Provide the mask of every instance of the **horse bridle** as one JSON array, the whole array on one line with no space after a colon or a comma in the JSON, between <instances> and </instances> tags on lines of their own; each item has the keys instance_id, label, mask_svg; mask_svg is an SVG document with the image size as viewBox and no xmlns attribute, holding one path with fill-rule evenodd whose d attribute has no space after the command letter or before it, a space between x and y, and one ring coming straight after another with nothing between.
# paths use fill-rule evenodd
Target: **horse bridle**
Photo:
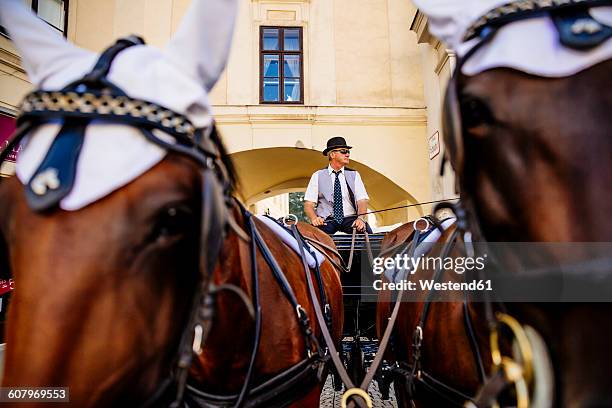
<instances>
[{"instance_id":1,"label":"horse bridle","mask_svg":"<svg viewBox=\"0 0 612 408\"><path fill-rule=\"evenodd\" d=\"M447 88L444 104L443 115L444 140L446 149L444 158L450 160L460 182L465 163L465 152L463 139L465 110L461 105L462 76L461 71L466 62L480 49L492 41L500 28L513 22L549 15L558 31L560 42L565 46L578 51L589 50L601 44L612 36L612 28L597 22L588 12L590 7L612 5L612 0L518 0L500 6L488 12L474 23L467 31L463 38L464 41L479 39L478 43L469 50L466 55L458 59ZM572 32L573 24L579 21L590 21L598 25L597 31L576 34Z\"/></svg>"},{"instance_id":2,"label":"horse bridle","mask_svg":"<svg viewBox=\"0 0 612 408\"><path fill-rule=\"evenodd\" d=\"M612 5L611 0L520 0L508 3L489 11L472 25L467 31L463 39L465 42L479 37L479 41L464 57L459 59L447 88L443 112L444 137L446 150L444 159L449 159L456 173L457 191L462 191L466 161L464 145L464 120L466 113L460 97L463 84L461 70L470 57L493 39L500 28L510 23L549 14L558 32L560 41L564 46L580 51L589 50L601 44L612 36L612 28L596 22L588 12L591 7ZM530 362L531 348L523 327L512 317L504 313L494 314L492 306L493 300L489 298L485 303L486 316L491 332L491 343L493 366L493 375L486 380L475 399L465 405L471 407L485 407L495 401L501 392L511 385L515 386L518 407L526 407L529 403L529 394L528 385L532 378L533 369ZM458 231L463 236L467 252L474 252L471 240L473 233L482 231L472 202L462 196L462 202L452 205L444 204L435 208L451 208L458 216ZM524 363L518 363L510 357L502 356L499 346L500 327L508 327L515 341L516 339ZM571 27L580 20L593 22L596 29L591 32L574 32ZM444 165L443 159L441 174Z\"/></svg>"},{"instance_id":3,"label":"horse bridle","mask_svg":"<svg viewBox=\"0 0 612 408\"><path fill-rule=\"evenodd\" d=\"M187 322L181 337L174 370L163 380L145 406L151 406L164 396L173 382L176 388L176 397L171 406L176 407L181 405L186 385L188 371L192 364L195 354L199 353L212 324L214 302L210 293L211 277L223 243L230 216L232 177L229 166L223 159L223 149L214 124L207 128L198 129L185 116L155 103L130 97L121 89L109 81L107 77L114 59L120 52L130 47L145 44L141 38L132 36L121 39L102 53L92 71L58 91L53 92L38 90L27 95L21 106L17 129L4 150L0 154L0 164L29 132L41 125L53 121L61 121L62 127L45 158L26 187L26 196L29 206L35 211L46 211L56 208L73 187L77 162L85 130L92 120L97 120L131 126L139 130L147 140L165 149L188 157L196 162L202 169L202 189L199 263L200 279L193 298ZM54 171L55 182L42 188L33 182L49 173L49 168ZM173 144L155 135L154 130L161 131L175 139ZM54 149L62 151L61 162L52 153Z\"/></svg>"}]
</instances>

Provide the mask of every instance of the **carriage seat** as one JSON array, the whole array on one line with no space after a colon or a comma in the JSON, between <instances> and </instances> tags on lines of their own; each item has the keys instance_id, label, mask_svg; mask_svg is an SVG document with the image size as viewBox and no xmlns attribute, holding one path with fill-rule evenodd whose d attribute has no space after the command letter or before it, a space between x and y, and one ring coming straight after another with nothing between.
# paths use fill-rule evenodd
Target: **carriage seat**
<instances>
[{"instance_id":1,"label":"carriage seat","mask_svg":"<svg viewBox=\"0 0 612 408\"><path fill-rule=\"evenodd\" d=\"M287 245L299 255L300 255L298 244L293 236L288 229L280 225L277 221L270 217L263 215L265 216L256 215L256 218L265 224ZM310 268L314 268L321 265L325 259L323 255L315 248L305 243L305 247L307 248L306 255L307 262Z\"/></svg>"},{"instance_id":2,"label":"carriage seat","mask_svg":"<svg viewBox=\"0 0 612 408\"><path fill-rule=\"evenodd\" d=\"M432 226L419 237L418 244L412 258L414 259L418 259L428 254L429 252L441 237L442 233L438 228ZM410 268L389 268L384 271L386 278L391 282L396 283L406 278L407 274L411 272ZM444 220L440 223L440 227L445 230L455 223L456 218L452 217ZM399 253L401 254L409 253L408 245L410 241L408 240L406 248Z\"/></svg>"}]
</instances>

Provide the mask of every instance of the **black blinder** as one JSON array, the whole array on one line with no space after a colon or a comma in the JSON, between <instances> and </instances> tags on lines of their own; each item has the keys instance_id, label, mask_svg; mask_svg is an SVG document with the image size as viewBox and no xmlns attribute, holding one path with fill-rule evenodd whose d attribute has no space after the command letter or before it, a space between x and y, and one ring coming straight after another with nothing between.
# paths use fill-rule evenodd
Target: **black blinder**
<instances>
[{"instance_id":1,"label":"black blinder","mask_svg":"<svg viewBox=\"0 0 612 408\"><path fill-rule=\"evenodd\" d=\"M460 107L457 95L457 83L454 75L450 80L447 87L444 103L443 112L443 136L445 148L445 158L449 160L456 174L456 190L458 187L459 179L461 178L464 162L464 155L463 138L461 114ZM455 75L460 74L456 72Z\"/></svg>"},{"instance_id":2,"label":"black blinder","mask_svg":"<svg viewBox=\"0 0 612 408\"><path fill-rule=\"evenodd\" d=\"M224 240L226 223L228 216L227 204L225 201L225 194L217 176L212 169L205 169L202 174L203 181L202 192L202 209L200 253L200 269L203 276L210 277L217 262L220 251Z\"/></svg>"},{"instance_id":3,"label":"black blinder","mask_svg":"<svg viewBox=\"0 0 612 408\"><path fill-rule=\"evenodd\" d=\"M563 9L552 11L551 16L558 33L560 43L569 48L580 51L588 51L600 45L612 36L612 27L596 20L589 12L588 7L573 9Z\"/></svg>"},{"instance_id":4,"label":"black blinder","mask_svg":"<svg viewBox=\"0 0 612 408\"><path fill-rule=\"evenodd\" d=\"M56 207L62 199L68 195L72 189L76 178L78 160L83 143L86 128L90 120L71 119L66 121L55 138L45 157L29 181L25 189L28 205L34 211L44 211Z\"/></svg>"},{"instance_id":5,"label":"black blinder","mask_svg":"<svg viewBox=\"0 0 612 408\"><path fill-rule=\"evenodd\" d=\"M449 160L456 174L455 183L456 192L459 193L460 189L460 184L463 173L465 161L465 154L463 136L463 126L462 115L459 98L460 88L459 78L461 78L461 70L466 61L479 49L491 40L495 35L497 31L491 28L486 34L481 37L481 41L473 47L463 58L459 58L447 86L443 109L443 137L445 145L445 159Z\"/></svg>"},{"instance_id":6,"label":"black blinder","mask_svg":"<svg viewBox=\"0 0 612 408\"><path fill-rule=\"evenodd\" d=\"M455 77L452 77L447 88L444 102L443 115L443 134L446 148L452 165L455 171L461 169L463 161L462 128L461 112L457 95L457 86Z\"/></svg>"}]
</instances>

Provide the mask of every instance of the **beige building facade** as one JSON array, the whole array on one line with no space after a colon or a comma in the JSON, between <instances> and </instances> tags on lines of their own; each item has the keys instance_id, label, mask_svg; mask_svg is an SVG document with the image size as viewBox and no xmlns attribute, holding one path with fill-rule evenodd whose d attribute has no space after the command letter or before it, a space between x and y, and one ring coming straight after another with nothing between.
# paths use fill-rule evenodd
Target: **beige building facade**
<instances>
[{"instance_id":1,"label":"beige building facade","mask_svg":"<svg viewBox=\"0 0 612 408\"><path fill-rule=\"evenodd\" d=\"M256 202L281 194L304 190L312 173L328 164L321 152L330 137L341 135L354 147L351 153L352 167L360 171L370 197L370 207L373 211L408 205L413 207L377 213L377 225L388 225L409 220L428 213L432 206L418 204L455 196L452 175L448 171L444 179L437 176L443 151L440 114L444 85L452 71L454 59L440 43L429 37L426 31L426 20L407 0L241 0L232 49L227 68L212 93L216 121L239 172L240 181L239 194L246 204L257 211ZM149 44L162 47L176 29L191 0L70 0L67 4L66 26L68 39L85 48L100 51L120 36L135 33L141 34ZM265 103L262 99L265 79L262 52L264 27L300 29L300 101L289 103ZM15 116L20 100L30 87L15 50L7 37L0 35L0 115ZM12 163L4 163L1 173L8 174L14 167ZM283 208L284 199L276 199Z\"/></svg>"}]
</instances>

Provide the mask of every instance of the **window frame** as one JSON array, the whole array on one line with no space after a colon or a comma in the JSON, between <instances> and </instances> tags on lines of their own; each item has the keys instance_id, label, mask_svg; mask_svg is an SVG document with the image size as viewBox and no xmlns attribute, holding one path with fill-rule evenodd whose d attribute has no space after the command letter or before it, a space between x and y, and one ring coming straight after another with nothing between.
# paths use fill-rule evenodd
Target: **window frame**
<instances>
[{"instance_id":1,"label":"window frame","mask_svg":"<svg viewBox=\"0 0 612 408\"><path fill-rule=\"evenodd\" d=\"M259 84L259 104L286 105L304 105L304 60L303 37L303 27L299 26L269 26L261 25L259 32L259 69L260 73ZM300 57L300 99L297 101L284 101L284 86L285 82L284 67L284 55L296 55ZM277 55L279 59L279 101L268 101L264 100L264 55ZM279 33L279 50L264 50L263 42L265 29L277 29ZM298 34L299 50L295 51L284 51L284 29L298 30Z\"/></svg>"},{"instance_id":2,"label":"window frame","mask_svg":"<svg viewBox=\"0 0 612 408\"><path fill-rule=\"evenodd\" d=\"M68 24L69 4L70 0L63 0L64 8L63 13L64 11L64 24L63 31L58 28L45 20L38 15L38 10L39 0L32 0L31 8L35 15L52 28L63 34L63 36L67 38ZM10 38L4 27L0 25L0 34L4 35L5 37Z\"/></svg>"}]
</instances>

